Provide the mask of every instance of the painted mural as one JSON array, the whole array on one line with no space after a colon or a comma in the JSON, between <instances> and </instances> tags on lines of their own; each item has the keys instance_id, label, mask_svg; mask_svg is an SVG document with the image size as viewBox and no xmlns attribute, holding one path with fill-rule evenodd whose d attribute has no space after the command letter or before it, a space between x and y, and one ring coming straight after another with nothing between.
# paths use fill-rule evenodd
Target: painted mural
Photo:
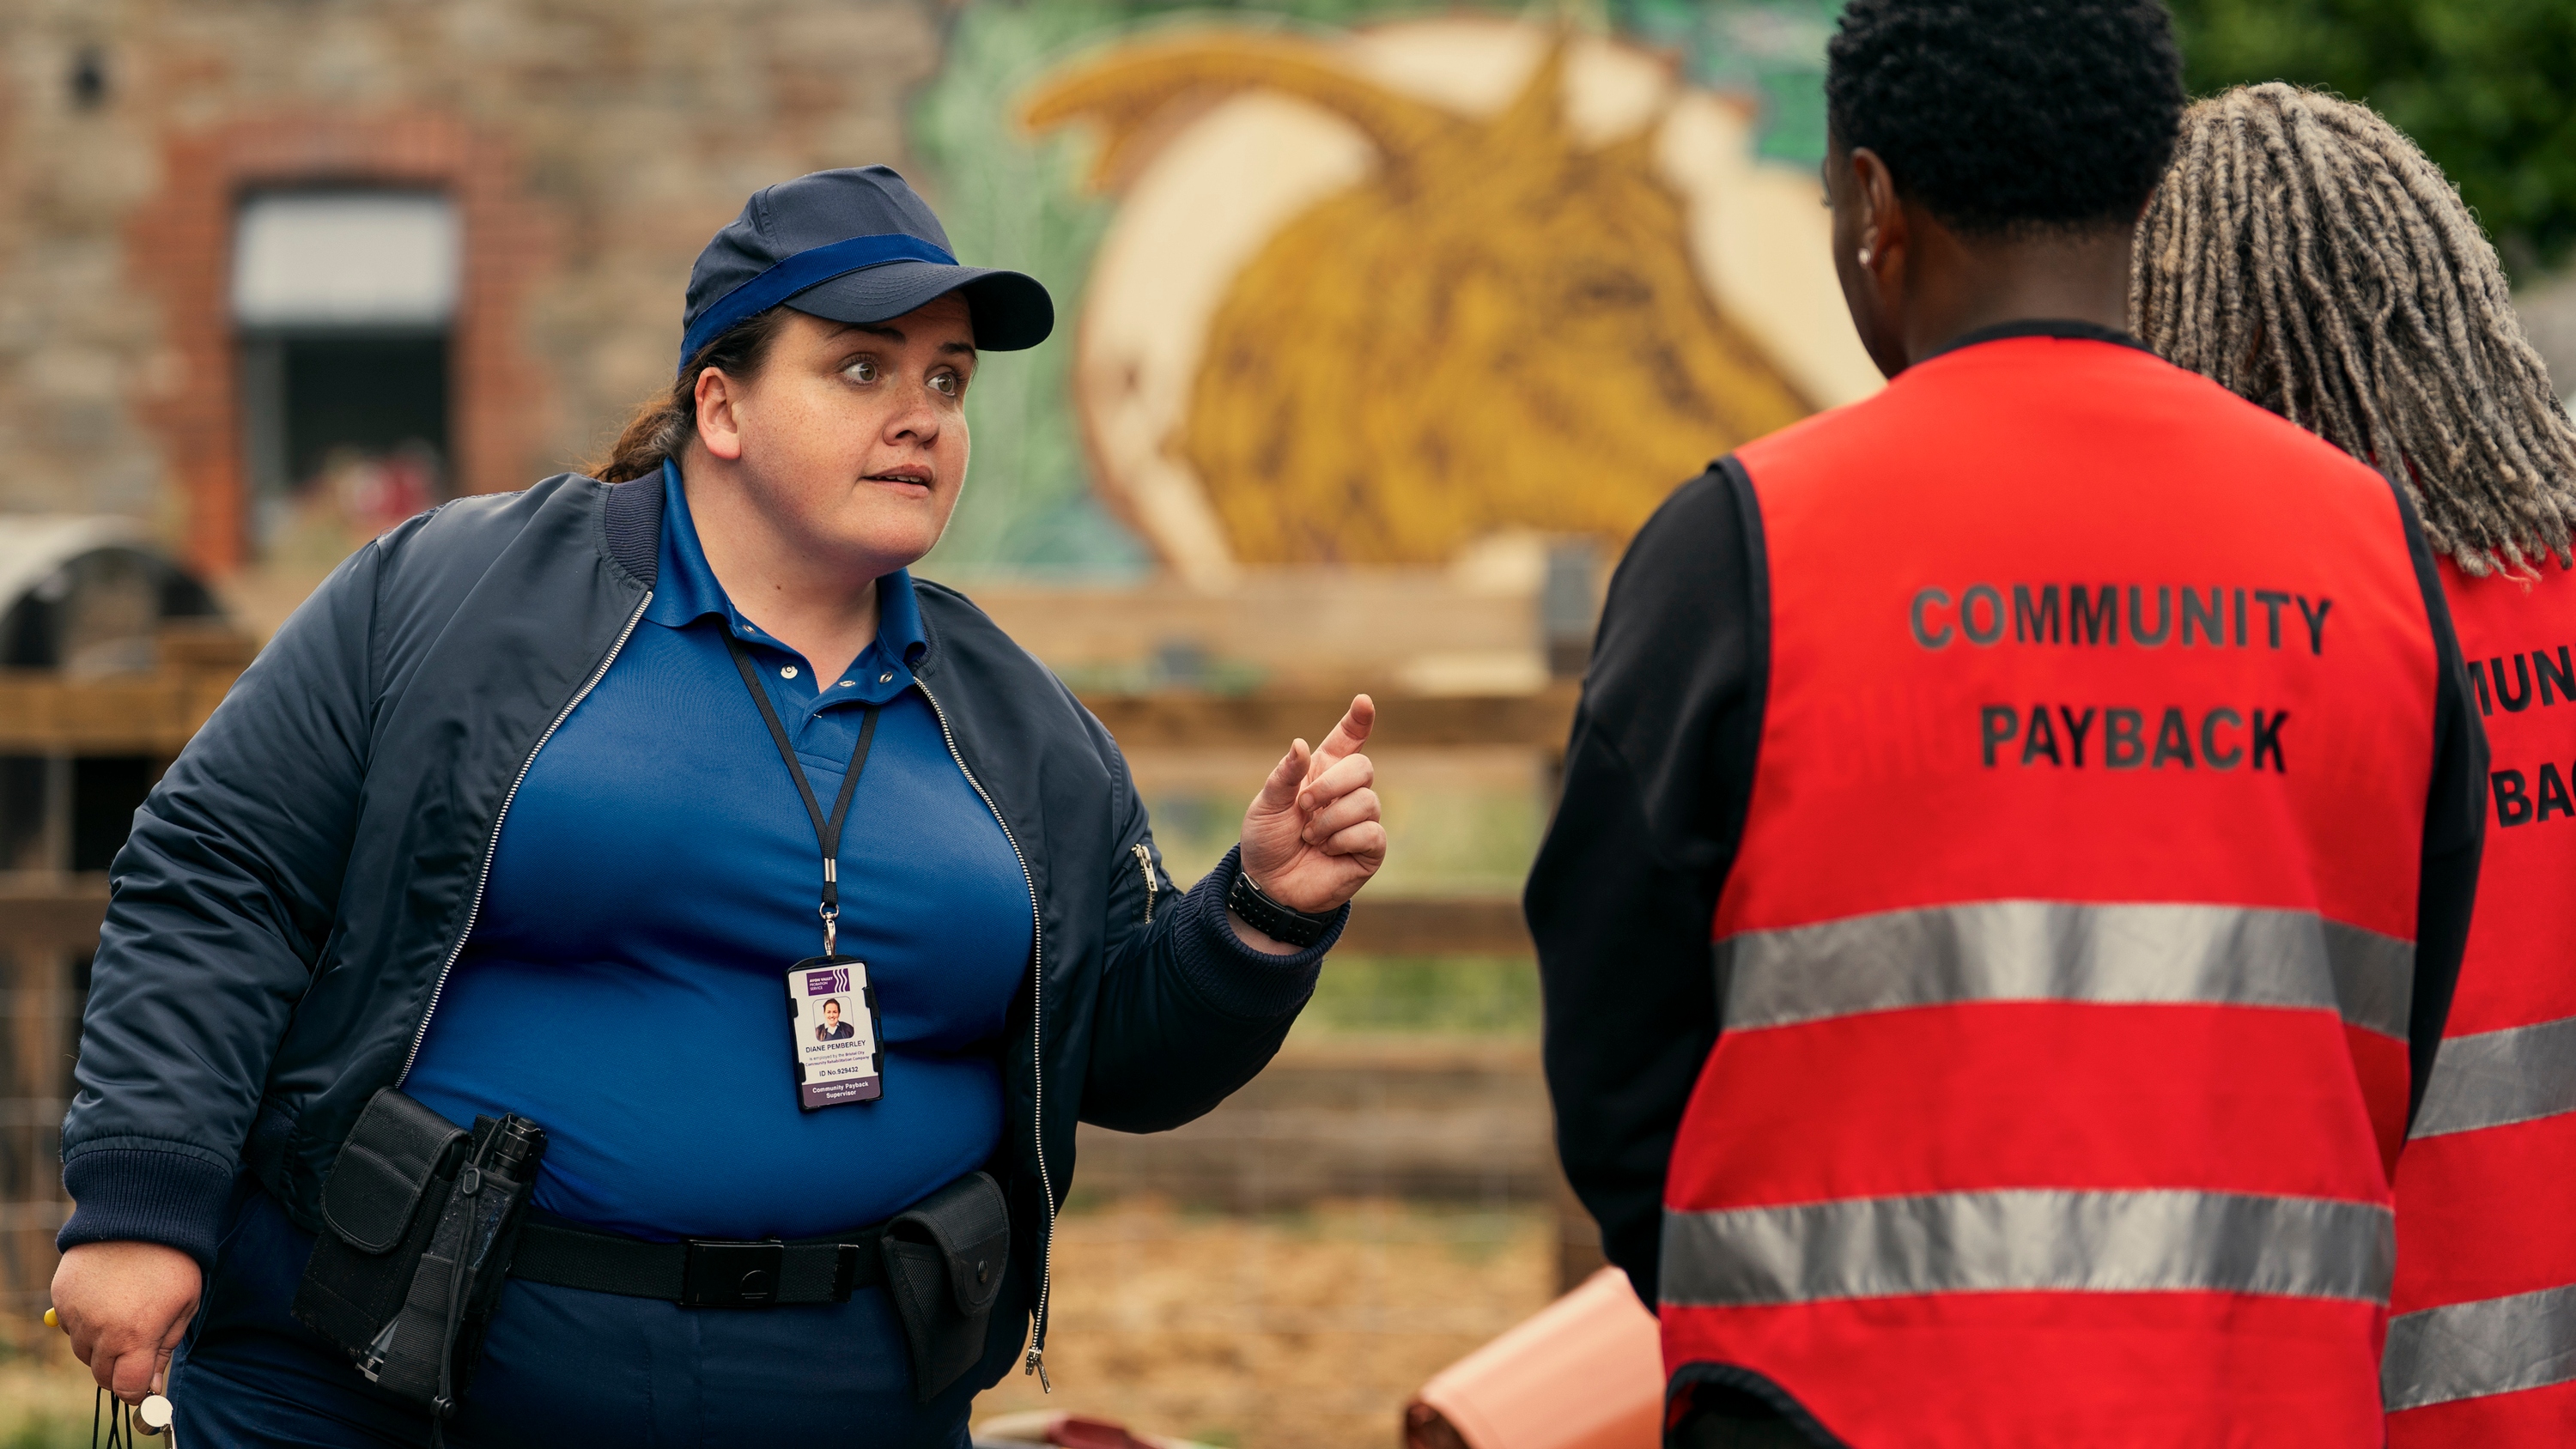
<instances>
[{"instance_id":1,"label":"painted mural","mask_svg":"<svg viewBox=\"0 0 2576 1449\"><path fill-rule=\"evenodd\" d=\"M1758 89L1695 84L1728 36L1779 34L1702 24L1726 7L1666 5L1639 12L1642 33L1471 13L1334 28L1200 16L1156 24L1078 7L969 7L951 44L948 75L923 109L926 153L954 164L1008 150L1018 170L940 194L964 251L1037 270L1074 320L1002 398L978 398L976 483L938 562L1009 561L1015 534L1047 539L1059 565L1161 566L1211 586L1264 563L1434 565L1499 532L1626 536L1673 486L1721 451L1876 385L1840 311L1811 158L1788 158ZM983 113L953 83L984 70Z\"/></svg>"}]
</instances>

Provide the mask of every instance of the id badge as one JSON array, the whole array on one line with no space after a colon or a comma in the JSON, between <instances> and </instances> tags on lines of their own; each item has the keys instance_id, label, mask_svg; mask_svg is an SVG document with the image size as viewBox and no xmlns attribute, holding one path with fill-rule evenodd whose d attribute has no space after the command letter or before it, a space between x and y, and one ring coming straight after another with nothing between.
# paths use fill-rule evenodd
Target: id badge
<instances>
[{"instance_id":1,"label":"id badge","mask_svg":"<svg viewBox=\"0 0 2576 1449\"><path fill-rule=\"evenodd\" d=\"M800 961L786 973L800 1107L805 1110L878 1099L882 1094L882 1054L879 1016L863 960L831 954Z\"/></svg>"}]
</instances>

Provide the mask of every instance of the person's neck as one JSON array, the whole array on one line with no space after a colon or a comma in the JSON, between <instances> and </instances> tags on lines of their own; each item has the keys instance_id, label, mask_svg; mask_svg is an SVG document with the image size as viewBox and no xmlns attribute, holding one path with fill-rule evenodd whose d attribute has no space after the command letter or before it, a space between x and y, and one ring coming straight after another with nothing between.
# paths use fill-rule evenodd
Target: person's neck
<instances>
[{"instance_id":1,"label":"person's neck","mask_svg":"<svg viewBox=\"0 0 2576 1449\"><path fill-rule=\"evenodd\" d=\"M2126 331L2132 233L2122 228L2070 235L2050 233L2007 240L1969 240L1936 223L1917 227L1910 261L1915 304L1906 320L1904 343L1908 361L1918 361L1968 334L2009 323L2033 321L2079 321L2116 331Z\"/></svg>"},{"instance_id":2,"label":"person's neck","mask_svg":"<svg viewBox=\"0 0 2576 1449\"><path fill-rule=\"evenodd\" d=\"M690 515L709 568L736 608L780 644L800 654L814 670L818 688L839 677L874 638L879 626L878 577L890 570L815 547L815 540L760 503L738 464L692 449L679 465Z\"/></svg>"}]
</instances>

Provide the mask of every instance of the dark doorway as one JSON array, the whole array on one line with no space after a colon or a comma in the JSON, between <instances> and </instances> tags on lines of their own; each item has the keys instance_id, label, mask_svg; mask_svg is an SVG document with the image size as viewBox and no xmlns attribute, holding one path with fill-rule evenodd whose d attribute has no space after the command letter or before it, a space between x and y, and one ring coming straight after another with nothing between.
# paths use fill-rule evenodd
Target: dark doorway
<instances>
[{"instance_id":1,"label":"dark doorway","mask_svg":"<svg viewBox=\"0 0 2576 1449\"><path fill-rule=\"evenodd\" d=\"M448 336L443 332L342 332L252 334L244 339L244 401L255 497L254 540L268 556L313 554L306 562L329 563L384 529L445 499L449 443Z\"/></svg>"},{"instance_id":2,"label":"dark doorway","mask_svg":"<svg viewBox=\"0 0 2576 1449\"><path fill-rule=\"evenodd\" d=\"M325 469L335 449L388 454L408 446L424 447L441 459L448 453L448 338L440 336L288 336L275 341L282 354L285 448L288 477L306 479Z\"/></svg>"},{"instance_id":3,"label":"dark doorway","mask_svg":"<svg viewBox=\"0 0 2576 1449\"><path fill-rule=\"evenodd\" d=\"M241 344L244 459L251 486L250 538L264 562L302 569L328 566L382 531L448 497L451 328L457 290L460 237L452 205L433 193L357 189L265 192L245 198L236 225L233 306Z\"/></svg>"},{"instance_id":4,"label":"dark doorway","mask_svg":"<svg viewBox=\"0 0 2576 1449\"><path fill-rule=\"evenodd\" d=\"M131 833L135 812L142 806L158 776L157 762L147 757L79 757L73 763L71 853L70 868L76 872L106 872Z\"/></svg>"}]
</instances>

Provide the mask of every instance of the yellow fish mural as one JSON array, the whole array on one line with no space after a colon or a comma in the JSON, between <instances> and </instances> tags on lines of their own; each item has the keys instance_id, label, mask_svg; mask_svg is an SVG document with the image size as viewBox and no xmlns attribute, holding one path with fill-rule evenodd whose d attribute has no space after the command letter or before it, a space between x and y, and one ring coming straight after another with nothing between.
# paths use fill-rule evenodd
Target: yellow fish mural
<instances>
[{"instance_id":1,"label":"yellow fish mural","mask_svg":"<svg viewBox=\"0 0 2576 1449\"><path fill-rule=\"evenodd\" d=\"M1133 41L1060 70L1027 97L1023 116L1036 129L1089 120L1102 134L1093 180L1144 208L1138 182L1164 155L1194 146L1200 185L1154 199L1162 278L1143 270L1123 294L1094 285L1076 379L1100 475L1131 518L1184 573L1208 578L1240 563L1432 564L1499 530L1626 536L1677 483L1721 452L1858 391L1848 355L1796 375L1713 298L1693 249L1693 212L1709 208L1670 181L1672 86L1660 67L1596 53L1590 116L1578 115L1566 34L1503 25L1533 56L1512 91L1482 114L1399 88L1404 73L1439 72L1440 47L1419 43L1372 68L1347 48L1284 32L1202 31ZM1094 345L1105 307L1195 312L1122 360ZM1286 107L1310 108L1358 135L1337 164L1300 156ZM1495 70L1493 25L1453 46L1459 64ZM1188 264L1193 231L1216 256ZM1813 295L1821 256L1798 278ZM1833 304L1817 324L1848 328Z\"/></svg>"}]
</instances>

